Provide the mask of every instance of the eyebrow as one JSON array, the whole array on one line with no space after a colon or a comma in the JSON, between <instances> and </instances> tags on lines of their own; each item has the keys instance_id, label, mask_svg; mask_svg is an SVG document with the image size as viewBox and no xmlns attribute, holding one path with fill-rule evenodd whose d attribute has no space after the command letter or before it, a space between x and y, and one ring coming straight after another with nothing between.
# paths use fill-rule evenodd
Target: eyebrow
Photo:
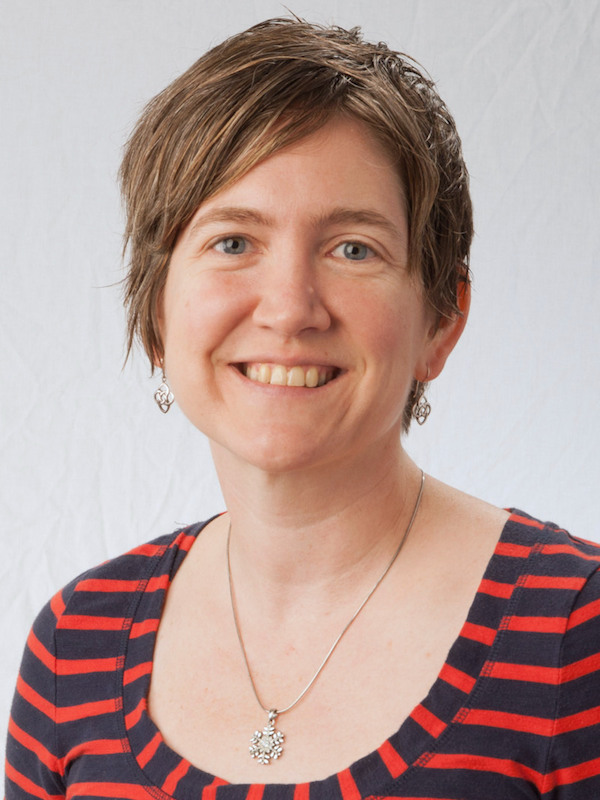
<instances>
[{"instance_id":1,"label":"eyebrow","mask_svg":"<svg viewBox=\"0 0 600 800\"><path fill-rule=\"evenodd\" d=\"M254 209L241 207L219 207L206 212L202 214L194 220L184 237L189 240L194 237L197 232L203 227L209 224L217 222L250 223L271 227L274 223L271 218Z\"/></svg>"},{"instance_id":2,"label":"eyebrow","mask_svg":"<svg viewBox=\"0 0 600 800\"><path fill-rule=\"evenodd\" d=\"M321 228L333 225L352 224L361 224L377 227L394 236L398 236L400 232L399 226L395 225L393 221L381 213L369 209L338 207L327 213L314 216L311 221L313 227ZM185 236L186 240L192 239L201 228L209 224L217 222L240 223L250 223L268 227L274 227L275 223L273 218L255 209L235 206L227 206L213 209L206 212L197 217L191 225Z\"/></svg>"},{"instance_id":3,"label":"eyebrow","mask_svg":"<svg viewBox=\"0 0 600 800\"><path fill-rule=\"evenodd\" d=\"M372 226L380 228L397 237L400 233L399 226L395 225L393 221L384 215L372 210L366 209L337 208L327 214L316 217L314 223L316 227L325 227L329 225L354 224L359 224Z\"/></svg>"}]
</instances>

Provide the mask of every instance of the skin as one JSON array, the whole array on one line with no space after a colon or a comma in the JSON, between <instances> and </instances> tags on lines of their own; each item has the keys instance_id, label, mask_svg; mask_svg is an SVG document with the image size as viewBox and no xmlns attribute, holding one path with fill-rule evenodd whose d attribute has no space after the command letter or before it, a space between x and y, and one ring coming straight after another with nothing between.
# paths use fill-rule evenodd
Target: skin
<instances>
[{"instance_id":1,"label":"skin","mask_svg":"<svg viewBox=\"0 0 600 800\"><path fill-rule=\"evenodd\" d=\"M362 456L366 447L387 440L397 443L401 427L401 400L406 397L413 377L435 379L464 324L464 318L440 327L423 300L421 288L407 273L408 230L401 183L388 158L360 124L343 119L267 160L201 207L174 249L164 295L162 321L165 366L178 403L188 418L220 448L266 472L313 469ZM245 379L235 365L252 362L327 366L342 372L334 381L316 391L261 386ZM360 260L344 257L344 242L360 243ZM228 239L244 251L231 253ZM373 222L361 221L360 216L372 215Z\"/></svg>"},{"instance_id":2,"label":"skin","mask_svg":"<svg viewBox=\"0 0 600 800\"><path fill-rule=\"evenodd\" d=\"M401 448L402 413L412 380L436 379L465 325L470 295L463 293L463 316L439 322L427 306L420 285L407 271L408 233L402 184L389 158L361 122L339 117L302 141L270 157L201 206L173 250L160 313L166 373L178 403L191 422L208 436L228 511L209 525L189 552L170 589L158 634L149 700L150 713L169 744L193 763L232 782L294 782L326 777L382 744L427 692L461 626L507 514L428 479L421 509L403 553L346 635L308 695L278 721L290 741L283 758L260 770L247 754L249 736L266 722L252 692L233 624L227 579L225 542L231 522L231 560L238 616L255 684L266 706L285 708L303 689L332 643L391 558L409 521L418 491L420 472ZM335 378L319 388L263 385L244 376L244 367L259 364L319 367Z\"/></svg>"}]
</instances>

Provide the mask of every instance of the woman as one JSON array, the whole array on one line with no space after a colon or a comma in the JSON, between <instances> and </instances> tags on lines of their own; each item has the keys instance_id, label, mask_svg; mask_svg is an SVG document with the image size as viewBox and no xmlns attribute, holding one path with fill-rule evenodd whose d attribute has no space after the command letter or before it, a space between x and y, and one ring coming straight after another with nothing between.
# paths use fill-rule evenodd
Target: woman
<instances>
[{"instance_id":1,"label":"woman","mask_svg":"<svg viewBox=\"0 0 600 800\"><path fill-rule=\"evenodd\" d=\"M129 143L122 168L131 264L127 285L130 348L137 335L163 378L154 398L165 413L175 400L192 423L209 437L228 512L139 548L80 576L53 599L34 624L17 686L8 746L6 798L47 797L359 798L373 795L409 798L588 798L600 793L598 677L599 549L519 512L503 512L425 476L403 451L401 436L413 417L424 423L430 410L424 386L439 375L467 320L472 222L467 176L454 123L431 83L405 58L350 31L272 19L215 47L149 104Z\"/></svg>"}]
</instances>

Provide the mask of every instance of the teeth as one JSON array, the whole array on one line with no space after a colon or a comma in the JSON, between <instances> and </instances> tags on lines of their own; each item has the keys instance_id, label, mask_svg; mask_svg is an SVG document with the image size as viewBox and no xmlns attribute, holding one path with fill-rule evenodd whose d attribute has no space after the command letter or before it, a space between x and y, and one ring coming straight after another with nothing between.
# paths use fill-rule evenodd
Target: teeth
<instances>
[{"instance_id":1,"label":"teeth","mask_svg":"<svg viewBox=\"0 0 600 800\"><path fill-rule=\"evenodd\" d=\"M271 365L262 363L258 364L253 363L244 366L243 373L252 381L273 385L314 388L322 386L333 377L332 369L314 366L304 367L296 365L288 368L283 365Z\"/></svg>"},{"instance_id":2,"label":"teeth","mask_svg":"<svg viewBox=\"0 0 600 800\"><path fill-rule=\"evenodd\" d=\"M319 385L319 370L315 367L310 367L306 372L305 381L305 385L308 387L313 388Z\"/></svg>"},{"instance_id":3,"label":"teeth","mask_svg":"<svg viewBox=\"0 0 600 800\"><path fill-rule=\"evenodd\" d=\"M258 369L258 373L257 380L262 383L270 383L271 373L271 368L265 364L261 364Z\"/></svg>"},{"instance_id":4,"label":"teeth","mask_svg":"<svg viewBox=\"0 0 600 800\"><path fill-rule=\"evenodd\" d=\"M305 386L305 374L303 369L299 366L295 366L287 371L287 386Z\"/></svg>"},{"instance_id":5,"label":"teeth","mask_svg":"<svg viewBox=\"0 0 600 800\"><path fill-rule=\"evenodd\" d=\"M283 385L283 386L287 384L287 371L285 367L281 365L275 365L271 370L270 381L271 385Z\"/></svg>"}]
</instances>

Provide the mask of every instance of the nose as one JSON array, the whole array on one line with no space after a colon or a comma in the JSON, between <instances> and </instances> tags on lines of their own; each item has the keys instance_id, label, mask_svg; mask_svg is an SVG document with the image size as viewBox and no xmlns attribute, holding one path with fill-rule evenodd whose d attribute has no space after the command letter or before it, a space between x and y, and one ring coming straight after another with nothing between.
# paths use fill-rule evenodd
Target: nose
<instances>
[{"instance_id":1,"label":"nose","mask_svg":"<svg viewBox=\"0 0 600 800\"><path fill-rule=\"evenodd\" d=\"M278 257L274 255L262 267L258 301L255 307L253 317L255 323L262 327L267 327L287 337L296 336L307 330L323 331L329 328L331 320L319 283L317 259L312 257L301 248L296 248L292 253L288 250L285 256Z\"/></svg>"}]
</instances>

